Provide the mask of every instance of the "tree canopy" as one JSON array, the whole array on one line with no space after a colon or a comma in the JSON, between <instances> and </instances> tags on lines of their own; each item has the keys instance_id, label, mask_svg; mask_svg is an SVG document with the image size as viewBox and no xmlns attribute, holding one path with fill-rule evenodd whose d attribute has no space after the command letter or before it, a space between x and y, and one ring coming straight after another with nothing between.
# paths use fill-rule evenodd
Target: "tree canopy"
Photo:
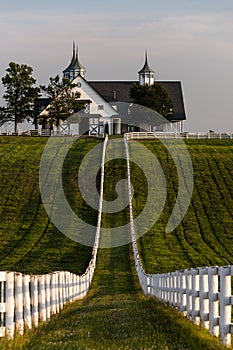
<instances>
[{"instance_id":1,"label":"tree canopy","mask_svg":"<svg viewBox=\"0 0 233 350\"><path fill-rule=\"evenodd\" d=\"M1 107L0 116L0 121L1 125L7 122L14 122L14 128L16 132L18 123L21 123L26 120L30 120L34 115L34 102L35 98L38 98L40 90L39 88L34 86L36 82L32 75L33 69L29 66L25 64L18 64L14 62L10 62L9 66L6 70L6 75L2 78L2 82L6 90L3 96L6 102L6 106Z\"/></svg>"},{"instance_id":2,"label":"tree canopy","mask_svg":"<svg viewBox=\"0 0 233 350\"><path fill-rule=\"evenodd\" d=\"M171 100L166 89L158 82L156 82L152 85L143 85L133 84L131 88L130 95L133 101L133 103L139 105L135 108L133 105L131 109L132 114L137 120L139 117L139 113L142 117L142 112L143 110L144 121L150 122L151 124L155 124L160 123L162 118L159 118L159 115L169 120L172 116L172 111L173 105ZM155 119L155 114L149 111L149 109L157 112L158 117L156 122ZM145 116L145 109L140 109L140 105L148 108L148 112Z\"/></svg>"},{"instance_id":3,"label":"tree canopy","mask_svg":"<svg viewBox=\"0 0 233 350\"><path fill-rule=\"evenodd\" d=\"M75 93L73 89L76 85L69 81L69 79L63 78L61 81L58 75L50 78L48 86L40 86L41 90L48 96L51 101L46 109L48 113L48 120L51 127L55 123L57 127L61 120L65 120L69 117L74 113L83 109L84 108L84 104L78 100L80 98L80 94L77 90Z\"/></svg>"}]
</instances>

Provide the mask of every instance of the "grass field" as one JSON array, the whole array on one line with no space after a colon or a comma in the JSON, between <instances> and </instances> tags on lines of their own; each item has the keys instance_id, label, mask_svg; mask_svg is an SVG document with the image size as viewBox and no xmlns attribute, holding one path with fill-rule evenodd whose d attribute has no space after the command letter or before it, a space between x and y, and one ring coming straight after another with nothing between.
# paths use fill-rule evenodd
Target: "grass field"
<instances>
[{"instance_id":1,"label":"grass field","mask_svg":"<svg viewBox=\"0 0 233 350\"><path fill-rule=\"evenodd\" d=\"M224 349L215 338L211 337L207 332L187 321L180 314L152 298L145 297L140 290L134 266L132 248L130 244L110 249L100 249L98 253L97 268L90 291L84 300L69 305L59 314L52 318L50 322L41 325L36 329L22 337L15 338L13 342L1 343L3 349L46 350L65 349L69 350L76 349L100 349L104 350L111 349L125 349L129 350L144 349L176 350L201 349L209 350ZM115 199L115 182L125 177L126 165L123 159L107 164L105 172L105 199ZM127 209L120 213L112 215L108 214L103 214L103 226L108 227L125 224L129 218ZM120 158L124 148L122 143L117 142L109 145L116 151L116 157Z\"/></svg>"},{"instance_id":2,"label":"grass field","mask_svg":"<svg viewBox=\"0 0 233 350\"><path fill-rule=\"evenodd\" d=\"M152 298L145 297L141 292L135 272L131 244L116 248L98 250L97 265L92 286L87 298L69 305L59 314L53 317L49 323L41 324L38 328L26 333L24 337L17 337L11 342L0 340L0 349L23 349L27 350L60 349L131 349L192 350L225 349L215 338L185 319L180 314ZM0 182L1 188L1 210L3 214L1 218L1 270L9 269L30 273L43 273L54 270L64 269L79 273L83 271L90 257L90 248L81 246L60 234L48 219L40 200L38 184L38 171L40 159L46 141L38 139L2 138L0 142L1 162ZM232 143L201 143L189 141L188 146L194 160L195 186L203 186L195 189L191 209L199 220L193 223L190 236L185 228L188 224L189 215L185 218L186 222L168 237L162 233L175 199L177 188L176 172L173 163L160 143L150 142L146 144L158 157L166 173L169 193L165 209L157 225L140 239L140 250L146 270L152 272L175 270L179 268L208 264L216 261L230 263L230 245L224 254L224 241L231 243L230 228L226 224L224 230L213 232L210 228L213 223L206 224L217 215L208 211L214 207L215 214L220 201L214 205L218 197L224 198L225 207L230 206L232 195L232 190L227 187L231 182L232 160ZM78 167L84 154L99 141L96 140L80 140L71 150L65 163L63 181L67 197L73 209L83 217L94 223L96 219L96 212L90 210L82 201L76 183ZM126 162L122 160L112 161L106 166L105 189L105 200L111 200L116 197L115 184L126 175ZM132 169L132 174L137 212L145 200L145 193L141 189L145 179L139 169ZM128 209L118 214L103 214L103 227L123 225L128 221ZM116 158L120 158L124 149L120 139L110 146L116 151ZM229 224L232 217L227 210L227 215L217 219ZM228 173L220 177L216 169L227 169ZM212 170L210 163L219 165ZM214 197L211 203L208 190ZM209 239L212 243L213 248L205 241ZM198 228L198 237L192 237ZM130 152L135 147L133 142L130 146ZM202 192L209 199L202 199ZM198 163L202 161L202 172ZM217 253L220 248L223 257ZM205 252L203 247L209 247ZM220 211L224 213L223 206Z\"/></svg>"},{"instance_id":3,"label":"grass field","mask_svg":"<svg viewBox=\"0 0 233 350\"><path fill-rule=\"evenodd\" d=\"M60 270L67 270L77 273L82 273L88 264L91 253L91 248L79 244L67 238L57 230L55 226L51 223L45 211L40 197L39 186L39 169L41 156L47 140L38 138L2 137L0 141L0 192L1 196L0 207L0 270L6 270L19 271L25 273L37 274ZM92 139L88 142L84 139L78 141L70 151L64 166L63 180L65 193L74 211L78 212L83 219L96 224L96 212L90 210L84 203L75 183L78 169L83 156L95 145L100 141Z\"/></svg>"},{"instance_id":4,"label":"grass field","mask_svg":"<svg viewBox=\"0 0 233 350\"><path fill-rule=\"evenodd\" d=\"M181 224L172 233L165 233L165 228L176 200L178 184L176 168L174 162L164 146L159 141L147 142L142 142L158 159L166 176L167 184L167 198L164 210L158 222L139 241L140 254L145 268L148 273L160 273L193 267L233 264L233 234L232 230L233 224L233 140L188 140L186 144L192 160L194 173L194 188L190 206ZM139 213L146 201L146 191L141 190L146 187L146 179L138 170L136 166L132 163L132 181L134 188L135 197L134 201L135 215ZM130 152L137 152L138 143L130 143ZM148 160L148 167L151 165Z\"/></svg>"}]
</instances>

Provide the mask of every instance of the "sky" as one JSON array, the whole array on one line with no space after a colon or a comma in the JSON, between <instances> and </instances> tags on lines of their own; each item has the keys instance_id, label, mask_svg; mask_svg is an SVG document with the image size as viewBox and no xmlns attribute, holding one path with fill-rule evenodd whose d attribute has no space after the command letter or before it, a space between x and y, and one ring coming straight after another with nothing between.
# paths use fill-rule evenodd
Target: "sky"
<instances>
[{"instance_id":1,"label":"sky","mask_svg":"<svg viewBox=\"0 0 233 350\"><path fill-rule=\"evenodd\" d=\"M79 59L87 71L86 76L87 80L138 80L138 73L144 63L145 50L148 50L149 62L155 72L155 79L163 81L181 81L182 85L187 118L184 127L185 131L206 131L233 132L233 114L232 110L233 96L233 0L120 0L116 1L104 0L71 0L67 1L59 0L0 0L0 41L1 45L0 74L1 79L5 74L10 61L31 65L37 84L47 85L49 77L62 76L62 71L69 65L72 54L72 44L73 40L79 45ZM0 82L0 105L4 103L2 97L4 90Z\"/></svg>"}]
</instances>

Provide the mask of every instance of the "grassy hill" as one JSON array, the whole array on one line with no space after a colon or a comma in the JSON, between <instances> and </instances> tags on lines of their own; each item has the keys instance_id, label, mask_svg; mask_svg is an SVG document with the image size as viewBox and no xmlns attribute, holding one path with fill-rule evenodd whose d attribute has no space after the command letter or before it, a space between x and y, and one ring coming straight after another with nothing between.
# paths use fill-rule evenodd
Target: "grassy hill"
<instances>
[{"instance_id":1,"label":"grassy hill","mask_svg":"<svg viewBox=\"0 0 233 350\"><path fill-rule=\"evenodd\" d=\"M158 159L166 176L167 184L167 198L164 210L158 222L139 241L140 253L147 273L160 273L193 267L233 264L233 234L232 230L233 224L233 140L188 140L186 144L192 160L194 175L194 188L191 203L181 224L172 233L165 233L165 229L176 200L178 179L175 165L167 150L159 141L147 142L142 142ZM140 212L146 200L146 191L141 190L147 186L145 177L138 170L136 166L132 163L132 180L135 196L134 202L135 214ZM130 152L137 152L138 143L130 143Z\"/></svg>"},{"instance_id":2,"label":"grassy hill","mask_svg":"<svg viewBox=\"0 0 233 350\"><path fill-rule=\"evenodd\" d=\"M87 298L67 306L60 314L53 317L51 321L28 333L23 337L16 337L13 342L0 341L0 349L55 349L162 349L194 349L225 349L217 340L201 329L188 322L177 312L165 306L153 298L148 298L143 295L139 287L134 267L131 244L112 249L100 249L98 253L97 267L92 286ZM90 257L90 248L81 246L60 234L49 220L40 201L38 182L38 173L40 158L47 140L39 139L0 138L1 164L0 168L1 204L1 226L0 268L36 273L43 273L54 270L65 269L79 273L83 271ZM227 189L232 167L232 142L193 142L189 141L188 145L194 161L195 179L194 196L191 209L199 219L192 229L190 237L184 228L189 225L188 221L168 237L162 234L163 230L175 201L177 182L172 174L172 168L175 174L174 165L159 142L149 142L145 144L157 155L164 167L169 188L166 206L160 221L140 241L140 249L144 264L148 272L156 272L200 265L217 261L230 263L230 254L224 251L224 240L230 241L232 236L228 225L220 231L212 233L207 223L217 215L208 212L216 201L215 214L221 201L225 203L221 209L222 217L217 220L231 223L232 217L227 210L227 217L223 215L225 207L231 206L232 188ZM74 210L85 219L95 222L96 214L82 202L76 183L77 169L85 153L99 141L87 139L79 141L71 150L65 164L63 178L67 197ZM121 159L109 162L106 167L105 190L105 199L113 199L115 195L115 182L125 177L126 167L125 161ZM132 173L135 197L135 213L140 207L145 199L142 189L144 178L138 169L132 169ZM118 214L103 214L103 224L105 228L127 223L128 213L127 209ZM116 144L111 145L116 151L116 158L120 158L124 147ZM206 250L203 258L203 246L208 238L212 243L213 249ZM201 220L205 220L198 232L198 239L195 234ZM219 176L219 169L226 169L225 176ZM206 165L210 163L218 164L217 168ZM135 151L133 142L130 147L130 152ZM167 259L166 254L172 254L173 259ZM209 190L214 197L210 203ZM202 161L202 172L198 163ZM188 212L185 220L190 220ZM196 245L190 242L191 236ZM217 253L222 246L221 255ZM217 191L212 182L216 183ZM203 209L206 214L203 219ZM223 195L227 198L222 201Z\"/></svg>"},{"instance_id":3,"label":"grassy hill","mask_svg":"<svg viewBox=\"0 0 233 350\"><path fill-rule=\"evenodd\" d=\"M47 141L46 139L36 138L2 137L0 140L0 194L1 198L0 205L0 270L6 270L19 271L25 273L37 274L60 270L68 270L77 273L82 273L88 264L91 253L91 248L83 246L67 238L57 230L55 226L51 223L44 208L40 197L39 186L39 169L41 156ZM74 211L78 212L81 217L94 224L96 223L96 212L87 207L83 201L76 184L75 180L80 163L85 154L95 145L100 141L96 140L88 140L83 139L78 141L77 145L71 149L64 165L63 179L66 195Z\"/></svg>"}]
</instances>

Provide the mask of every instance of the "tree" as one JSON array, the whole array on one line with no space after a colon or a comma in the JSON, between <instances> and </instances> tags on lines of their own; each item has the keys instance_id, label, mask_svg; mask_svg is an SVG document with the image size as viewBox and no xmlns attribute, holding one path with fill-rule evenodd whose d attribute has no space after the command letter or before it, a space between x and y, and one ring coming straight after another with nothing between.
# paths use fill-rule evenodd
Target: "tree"
<instances>
[{"instance_id":1,"label":"tree","mask_svg":"<svg viewBox=\"0 0 233 350\"><path fill-rule=\"evenodd\" d=\"M169 120L171 119L172 115L172 111L173 105L168 93L164 87L160 83L156 82L152 85L143 85L133 84L131 88L130 95L133 101L133 103L139 106L132 106L131 113L136 120L141 118L143 112L143 118L145 122L149 122L155 125L161 123L162 119L159 115ZM147 113L145 113L145 108L140 108L140 106L148 107ZM157 112L157 118L155 118L155 113L150 111L151 110Z\"/></svg>"},{"instance_id":2,"label":"tree","mask_svg":"<svg viewBox=\"0 0 233 350\"><path fill-rule=\"evenodd\" d=\"M50 78L48 86L40 86L41 90L46 94L51 101L49 105L47 106L46 110L48 113L48 119L51 129L54 123L59 126L61 120L65 120L69 117L76 112L81 110L84 108L84 104L77 100L80 98L80 94L78 91L74 91L74 88L76 85L70 82L69 79L63 78L61 81L58 75L53 78Z\"/></svg>"},{"instance_id":3,"label":"tree","mask_svg":"<svg viewBox=\"0 0 233 350\"><path fill-rule=\"evenodd\" d=\"M38 87L34 87L36 80L32 76L33 69L29 66L25 64L18 64L10 61L9 66L6 70L7 74L2 78L2 82L6 90L3 96L6 102L6 106L2 107L0 115L1 123L2 124L9 121L14 122L14 126L15 132L17 129L17 125L25 120L30 120L34 115L34 102L35 98L38 98L40 90Z\"/></svg>"},{"instance_id":4,"label":"tree","mask_svg":"<svg viewBox=\"0 0 233 350\"><path fill-rule=\"evenodd\" d=\"M6 109L5 107L4 107L0 107L0 127L6 123L6 122L11 121L7 118Z\"/></svg>"}]
</instances>

